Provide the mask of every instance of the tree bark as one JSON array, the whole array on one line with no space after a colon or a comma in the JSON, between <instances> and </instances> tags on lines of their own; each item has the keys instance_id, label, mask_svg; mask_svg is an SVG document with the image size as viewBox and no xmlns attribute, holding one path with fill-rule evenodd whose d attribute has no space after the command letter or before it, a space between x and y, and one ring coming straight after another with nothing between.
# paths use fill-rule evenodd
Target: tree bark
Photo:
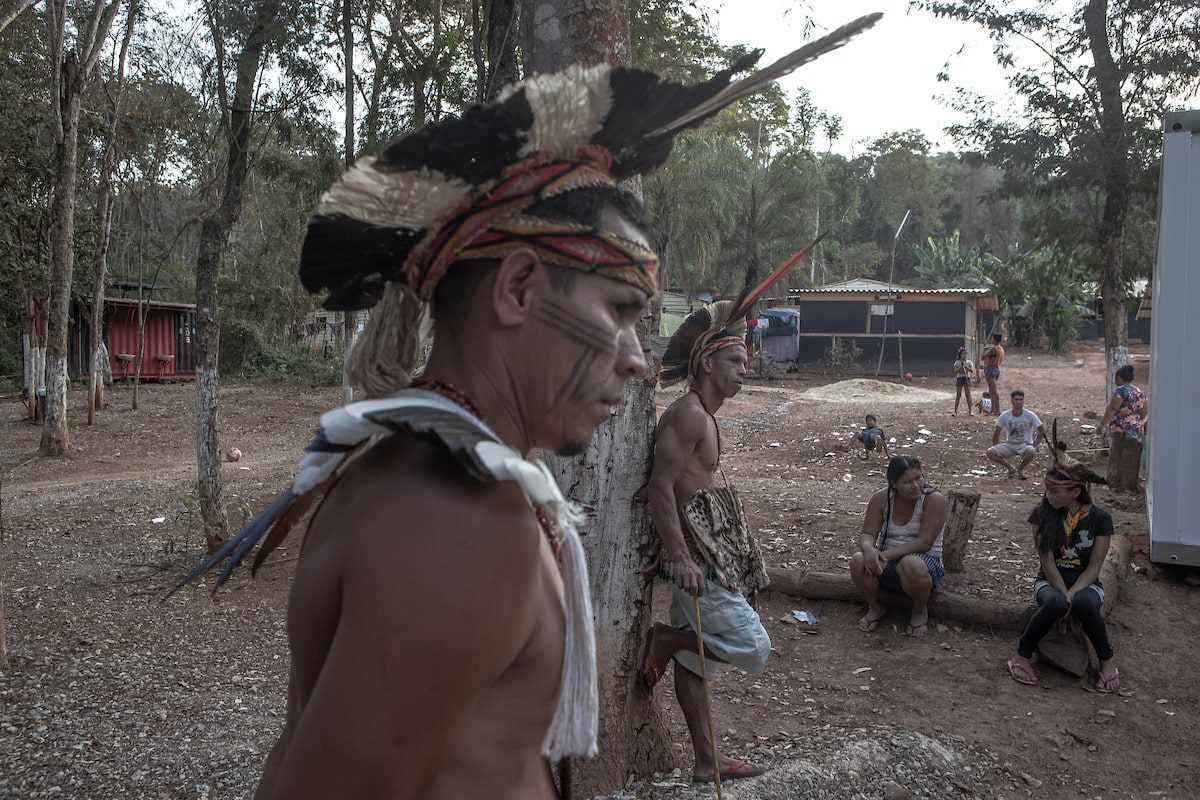
<instances>
[{"instance_id":1,"label":"tree bark","mask_svg":"<svg viewBox=\"0 0 1200 800\"><path fill-rule=\"evenodd\" d=\"M631 60L628 5L620 0L525 0L520 17L520 27L526 74L556 72L576 63L592 64L606 62L628 66Z\"/></svg>"},{"instance_id":2,"label":"tree bark","mask_svg":"<svg viewBox=\"0 0 1200 800\"><path fill-rule=\"evenodd\" d=\"M197 328L196 419L197 485L199 504L209 553L214 552L227 537L227 520L222 498L218 427L218 368L219 322L218 281L221 263L231 230L240 215L244 185L250 169L250 145L255 119L253 106L257 79L267 46L275 38L280 5L279 0L260 0L243 48L236 60L234 94L226 112L228 116L227 142L228 150L224 187L219 206L202 221L196 263L196 320ZM213 36L219 38L224 34L214 25ZM224 74L217 77L223 84Z\"/></svg>"},{"instance_id":3,"label":"tree bark","mask_svg":"<svg viewBox=\"0 0 1200 800\"><path fill-rule=\"evenodd\" d=\"M37 0L13 0L2 10L0 10L0 33L19 16L21 12L35 4Z\"/></svg>"},{"instance_id":4,"label":"tree bark","mask_svg":"<svg viewBox=\"0 0 1200 800\"><path fill-rule=\"evenodd\" d=\"M1104 153L1102 182L1104 201L1096 242L1100 257L1100 279L1104 320L1104 334L1106 357L1106 399L1110 397L1115 387L1114 371L1129 362L1128 347L1127 297L1123 279L1123 248L1130 193L1129 145L1122 93L1122 75L1113 58L1108 32L1108 0L1089 0L1083 12L1083 22L1094 64L1094 73L1100 100L1100 151Z\"/></svg>"},{"instance_id":5,"label":"tree bark","mask_svg":"<svg viewBox=\"0 0 1200 800\"><path fill-rule=\"evenodd\" d=\"M943 548L942 559L947 572L962 572L966 548L976 519L980 496L978 492L954 489L948 492L949 510L948 519L943 540Z\"/></svg>"},{"instance_id":6,"label":"tree bark","mask_svg":"<svg viewBox=\"0 0 1200 800\"><path fill-rule=\"evenodd\" d=\"M1009 631L1023 631L1033 612L1032 607L1002 604L970 596L939 591L933 593L929 602L929 611L932 616L945 620ZM856 603L863 602L849 574L839 573L803 572L773 568L768 568L769 583L768 590L811 600L831 600ZM881 590L880 597L886 607L907 608L912 604L906 595Z\"/></svg>"},{"instance_id":7,"label":"tree bark","mask_svg":"<svg viewBox=\"0 0 1200 800\"><path fill-rule=\"evenodd\" d=\"M80 111L83 93L93 73L110 26L117 13L120 0L97 0L88 17L78 28L74 49L67 51L65 43L67 25L65 0L54 0L50 5L54 42L52 83L56 91L55 117L56 161L53 218L51 229L51 286L47 314L46 359L46 405L40 447L41 455L60 456L70 450L66 417L67 408L69 315L74 261L74 216Z\"/></svg>"},{"instance_id":8,"label":"tree bark","mask_svg":"<svg viewBox=\"0 0 1200 800\"><path fill-rule=\"evenodd\" d=\"M88 425L94 425L96 410L103 406L103 373L101 367L101 358L107 358L103 337L103 329L107 259L110 238L112 210L112 173L114 165L120 109L128 52L135 28L138 9L138 0L131 0L127 13L126 28L119 53L112 104L104 152L101 159L96 211L97 245L93 268L92 303L90 324L92 353L89 362Z\"/></svg>"},{"instance_id":9,"label":"tree bark","mask_svg":"<svg viewBox=\"0 0 1200 800\"><path fill-rule=\"evenodd\" d=\"M582 531L589 564L596 621L600 708L600 756L576 762L574 790L584 796L623 785L630 773L645 775L671 766L665 726L656 705L636 685L642 643L651 623L653 584L640 573L639 542L649 534L649 511L632 497L648 476L656 414L654 398L657 377L652 369L644 378L629 382L619 411L599 430L581 459L554 458L550 461L566 494L590 511L590 524ZM574 62L629 64L629 14L624 0L525 0L521 15L526 73L552 72ZM646 318L638 328L644 350L649 353L650 320Z\"/></svg>"},{"instance_id":10,"label":"tree bark","mask_svg":"<svg viewBox=\"0 0 1200 800\"><path fill-rule=\"evenodd\" d=\"M1106 474L1106 479L1110 488L1119 491L1137 492L1140 473L1140 465L1143 443L1118 432L1110 434L1111 443Z\"/></svg>"},{"instance_id":11,"label":"tree bark","mask_svg":"<svg viewBox=\"0 0 1200 800\"><path fill-rule=\"evenodd\" d=\"M487 76L483 100L494 98L501 89L517 81L519 77L517 51L517 42L519 35L517 20L518 12L516 0L489 0L488 9L486 42L487 56Z\"/></svg>"},{"instance_id":12,"label":"tree bark","mask_svg":"<svg viewBox=\"0 0 1200 800\"><path fill-rule=\"evenodd\" d=\"M344 72L345 136L344 142L345 156L345 165L348 170L353 165L355 157L355 91L354 40L352 12L352 0L343 0L342 11L342 25ZM349 358L356 336L356 314L352 311L344 311L343 316L343 364L349 363ZM347 405L353 401L353 388L348 372L343 368L342 389L342 404Z\"/></svg>"},{"instance_id":13,"label":"tree bark","mask_svg":"<svg viewBox=\"0 0 1200 800\"><path fill-rule=\"evenodd\" d=\"M1094 652L1078 621L1072 616L1060 623L1039 643L1038 652L1040 659L1076 676L1083 676ZM1104 598L1100 610L1103 617L1107 620L1119 600L1124 581L1127 577L1132 549L1132 542L1125 535L1118 534L1113 537L1099 576L1104 592Z\"/></svg>"}]
</instances>

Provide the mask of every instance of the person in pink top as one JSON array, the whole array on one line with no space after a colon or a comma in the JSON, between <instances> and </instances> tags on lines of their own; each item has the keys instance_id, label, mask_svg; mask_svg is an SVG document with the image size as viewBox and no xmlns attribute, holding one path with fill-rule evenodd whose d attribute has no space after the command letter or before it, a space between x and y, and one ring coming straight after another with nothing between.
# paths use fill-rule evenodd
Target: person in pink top
<instances>
[{"instance_id":1,"label":"person in pink top","mask_svg":"<svg viewBox=\"0 0 1200 800\"><path fill-rule=\"evenodd\" d=\"M874 494L869 502L860 536L860 551L851 558L851 574L860 594L868 605L867 612L859 622L859 628L865 632L874 632L886 612L880 598L880 588L907 593L912 604L907 636L922 637L928 635L928 602L931 592L945 574L941 559L943 533L948 514L948 504L943 494L924 482L920 461L913 456L900 455L890 458L886 474L888 485Z\"/></svg>"}]
</instances>

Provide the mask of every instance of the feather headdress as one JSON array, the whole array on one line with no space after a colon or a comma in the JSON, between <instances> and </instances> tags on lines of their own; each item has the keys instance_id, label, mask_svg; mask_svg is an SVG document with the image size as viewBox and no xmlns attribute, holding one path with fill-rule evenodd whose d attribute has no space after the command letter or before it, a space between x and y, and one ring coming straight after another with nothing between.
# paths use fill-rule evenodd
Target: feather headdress
<instances>
[{"instance_id":1,"label":"feather headdress","mask_svg":"<svg viewBox=\"0 0 1200 800\"><path fill-rule=\"evenodd\" d=\"M536 211L549 198L581 188L614 187L617 182L650 171L667 160L675 136L802 65L838 47L880 19L872 13L809 43L767 68L737 80L733 77L754 67L762 51L749 53L707 81L690 87L663 80L651 72L607 65L573 66L559 73L533 76L502 92L495 103L470 107L459 117L443 119L391 143L378 156L361 158L323 197L309 227L301 258L300 280L310 292L329 291L324 307L334 310L364 309L380 300L389 281L401 282L426 301L441 276L453 261L503 253L505 243L534 248L553 262L604 273L639 285L655 293L657 259L626 242L604 242L599 255L591 241L597 232L594 225L559 219L553 227L554 247L541 248L546 219Z\"/></svg>"},{"instance_id":2,"label":"feather headdress","mask_svg":"<svg viewBox=\"0 0 1200 800\"><path fill-rule=\"evenodd\" d=\"M664 352L659 378L663 386L668 387L685 380L693 382L698 374L702 359L722 349L743 343L747 327L745 316L770 288L781 279L827 235L828 230L781 262L763 281L756 283L753 271L748 270L746 284L735 300L710 304L690 314L671 337Z\"/></svg>"},{"instance_id":3,"label":"feather headdress","mask_svg":"<svg viewBox=\"0 0 1200 800\"><path fill-rule=\"evenodd\" d=\"M1054 466L1078 478L1080 482L1107 484L1106 478L1098 474L1085 464L1069 454L1067 443L1059 439L1057 428L1057 417L1052 421L1051 438L1051 453Z\"/></svg>"}]
</instances>

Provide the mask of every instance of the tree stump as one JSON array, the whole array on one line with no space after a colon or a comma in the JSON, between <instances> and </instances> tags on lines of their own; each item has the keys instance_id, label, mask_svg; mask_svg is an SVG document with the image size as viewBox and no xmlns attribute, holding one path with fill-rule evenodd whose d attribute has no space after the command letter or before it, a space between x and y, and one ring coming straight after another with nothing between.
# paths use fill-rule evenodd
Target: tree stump
<instances>
[{"instance_id":1,"label":"tree stump","mask_svg":"<svg viewBox=\"0 0 1200 800\"><path fill-rule=\"evenodd\" d=\"M929 600L929 611L932 616L949 621L1012 631L1023 631L1033 611L1030 607L1002 604L974 597L935 590ZM805 572L774 568L768 568L769 583L768 590L813 600L834 600L846 602L862 602L850 574L840 573ZM908 608L912 604L906 595L881 590L880 599L888 608Z\"/></svg>"},{"instance_id":2,"label":"tree stump","mask_svg":"<svg viewBox=\"0 0 1200 800\"><path fill-rule=\"evenodd\" d=\"M1142 443L1120 433L1112 433L1111 442L1106 478L1109 486L1114 490L1136 492L1138 487Z\"/></svg>"},{"instance_id":3,"label":"tree stump","mask_svg":"<svg viewBox=\"0 0 1200 800\"><path fill-rule=\"evenodd\" d=\"M942 561L947 572L960 572L963 568L966 548L974 525L981 495L977 492L966 490L955 489L948 492L949 511L943 541Z\"/></svg>"},{"instance_id":4,"label":"tree stump","mask_svg":"<svg viewBox=\"0 0 1200 800\"><path fill-rule=\"evenodd\" d=\"M1039 659L1076 676L1083 676L1091 662L1093 650L1078 621L1072 616L1057 624L1038 646ZM1103 617L1107 619L1118 601L1123 583L1127 576L1132 545L1124 535L1118 534L1113 537L1099 576L1104 590L1104 597L1100 610Z\"/></svg>"}]
</instances>

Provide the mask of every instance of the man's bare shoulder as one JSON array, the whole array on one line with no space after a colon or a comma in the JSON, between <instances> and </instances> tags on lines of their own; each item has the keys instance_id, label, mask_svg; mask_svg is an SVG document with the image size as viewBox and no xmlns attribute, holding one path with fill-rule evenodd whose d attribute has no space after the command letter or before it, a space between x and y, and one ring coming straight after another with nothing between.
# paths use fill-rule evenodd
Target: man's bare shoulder
<instances>
[{"instance_id":1,"label":"man's bare shoulder","mask_svg":"<svg viewBox=\"0 0 1200 800\"><path fill-rule=\"evenodd\" d=\"M700 439L708 430L710 417L693 392L688 392L673 402L664 412L658 423L659 436L668 432L683 439Z\"/></svg>"},{"instance_id":2,"label":"man's bare shoulder","mask_svg":"<svg viewBox=\"0 0 1200 800\"><path fill-rule=\"evenodd\" d=\"M519 572L536 567L541 530L520 487L512 481L482 481L471 476L466 469L447 449L406 434L396 434L372 447L349 466L322 505L311 526L309 540L317 549L333 548L346 566L364 560L393 562L401 569L458 565L468 572L472 563L509 567Z\"/></svg>"}]
</instances>

